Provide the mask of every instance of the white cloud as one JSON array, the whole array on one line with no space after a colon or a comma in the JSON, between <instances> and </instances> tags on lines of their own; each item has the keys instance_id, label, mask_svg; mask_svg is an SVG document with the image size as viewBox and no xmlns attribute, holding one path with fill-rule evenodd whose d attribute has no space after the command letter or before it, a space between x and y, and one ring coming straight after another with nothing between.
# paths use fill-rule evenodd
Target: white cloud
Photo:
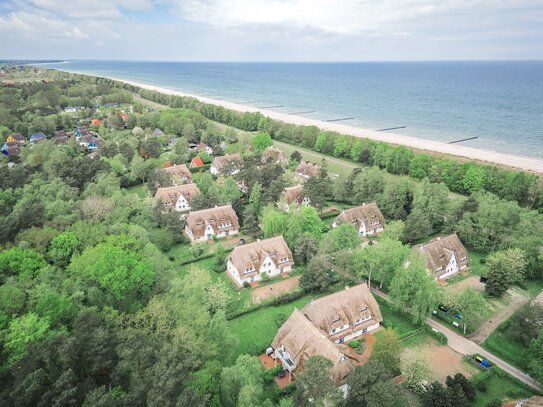
<instances>
[{"instance_id":1,"label":"white cloud","mask_svg":"<svg viewBox=\"0 0 543 407\"><path fill-rule=\"evenodd\" d=\"M326 0L175 0L173 2L183 18L220 27L251 25L278 25L300 27L309 27L317 30L348 34L388 30L395 32L408 32L409 30L398 30L398 26L406 25L415 20L427 19L437 15L453 14L460 12L483 12L498 8L515 8L524 3L533 6L541 0L530 1L526 0L509 2L492 0L475 0L471 1L455 0L343 0L336 1Z\"/></svg>"}]
</instances>

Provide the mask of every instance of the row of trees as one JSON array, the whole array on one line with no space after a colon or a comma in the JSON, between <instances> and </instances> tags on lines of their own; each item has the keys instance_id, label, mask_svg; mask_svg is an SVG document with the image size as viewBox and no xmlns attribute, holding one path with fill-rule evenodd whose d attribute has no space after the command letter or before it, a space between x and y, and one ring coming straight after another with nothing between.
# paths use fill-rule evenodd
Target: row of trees
<instances>
[{"instance_id":1,"label":"row of trees","mask_svg":"<svg viewBox=\"0 0 543 407\"><path fill-rule=\"evenodd\" d=\"M515 201L524 206L538 208L543 206L543 185L539 176L524 172L504 169L493 166L470 162L462 163L449 159L412 151L408 148L321 130L314 126L298 126L263 117L260 113L240 113L227 110L223 107L200 103L194 98L172 96L131 87L144 98L177 107L197 110L209 119L248 131L266 131L275 139L337 157L345 158L383 169L392 174L407 175L417 179L427 178L433 183L444 183L450 191L468 194L478 191L490 192L506 200Z\"/></svg>"}]
</instances>

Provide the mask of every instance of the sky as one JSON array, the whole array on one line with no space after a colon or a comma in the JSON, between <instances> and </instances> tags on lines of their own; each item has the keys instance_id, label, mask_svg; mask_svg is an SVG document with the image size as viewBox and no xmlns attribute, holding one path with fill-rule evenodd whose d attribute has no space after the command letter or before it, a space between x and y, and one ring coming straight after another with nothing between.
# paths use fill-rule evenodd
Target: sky
<instances>
[{"instance_id":1,"label":"sky","mask_svg":"<svg viewBox=\"0 0 543 407\"><path fill-rule=\"evenodd\" d=\"M393 61L416 60L512 60L543 59L543 0L255 0L0 0L0 59L77 59L110 60L201 61Z\"/></svg>"}]
</instances>

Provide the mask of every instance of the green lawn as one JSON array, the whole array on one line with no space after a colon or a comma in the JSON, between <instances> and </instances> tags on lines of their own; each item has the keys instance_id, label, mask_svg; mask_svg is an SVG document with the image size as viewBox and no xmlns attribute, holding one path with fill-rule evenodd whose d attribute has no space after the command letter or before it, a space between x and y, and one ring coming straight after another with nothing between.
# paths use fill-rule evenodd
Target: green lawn
<instances>
[{"instance_id":1,"label":"green lawn","mask_svg":"<svg viewBox=\"0 0 543 407\"><path fill-rule=\"evenodd\" d=\"M133 193L137 195L141 198L143 198L145 197L146 189L144 185L142 184L138 185L137 185L126 188L124 189L129 193Z\"/></svg>"},{"instance_id":2,"label":"green lawn","mask_svg":"<svg viewBox=\"0 0 543 407\"><path fill-rule=\"evenodd\" d=\"M525 369L525 362L524 353L527 347L507 336L502 326L508 326L508 320L497 328L482 344L482 347L486 349L502 359L519 368Z\"/></svg>"},{"instance_id":3,"label":"green lawn","mask_svg":"<svg viewBox=\"0 0 543 407\"><path fill-rule=\"evenodd\" d=\"M532 390L518 381L503 372L495 372L494 374L490 374L484 381L486 385L486 391L482 392L476 387L476 395L473 404L474 407L486 407L491 400L499 400L503 402L510 400L516 400L532 396L534 394ZM476 382L479 376L483 377L485 375L490 372L483 372L472 377L471 380Z\"/></svg>"},{"instance_id":4,"label":"green lawn","mask_svg":"<svg viewBox=\"0 0 543 407\"><path fill-rule=\"evenodd\" d=\"M301 308L307 304L314 296L308 295L293 302L278 306L270 306L227 322L230 332L237 336L239 341L235 354L235 357L245 353L249 353L256 354L263 350L270 345L278 329L295 308Z\"/></svg>"}]
</instances>

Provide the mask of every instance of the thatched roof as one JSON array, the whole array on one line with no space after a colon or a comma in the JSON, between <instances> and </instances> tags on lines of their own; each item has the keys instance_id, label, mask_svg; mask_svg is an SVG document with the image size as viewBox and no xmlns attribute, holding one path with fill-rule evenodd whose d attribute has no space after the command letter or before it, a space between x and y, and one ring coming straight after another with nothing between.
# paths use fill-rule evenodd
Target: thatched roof
<instances>
[{"instance_id":1,"label":"thatched roof","mask_svg":"<svg viewBox=\"0 0 543 407\"><path fill-rule=\"evenodd\" d=\"M349 324L349 328L340 332L338 336L343 336L381 322L383 320L380 311L379 306L366 284L362 283L352 287L348 287L344 290L328 295L313 301L304 307L301 311L316 327L330 335L334 340L336 335L331 334L333 328L338 329L346 324ZM357 321L369 319L364 322L357 322Z\"/></svg>"},{"instance_id":2,"label":"thatched roof","mask_svg":"<svg viewBox=\"0 0 543 407\"><path fill-rule=\"evenodd\" d=\"M298 165L295 170L295 173L304 177L308 178L318 176L321 168L319 164L304 160L302 160Z\"/></svg>"},{"instance_id":3,"label":"thatched roof","mask_svg":"<svg viewBox=\"0 0 543 407\"><path fill-rule=\"evenodd\" d=\"M297 203L301 203L304 197L302 196L303 186L301 185L295 185L297 186L289 187L285 188L283 194L287 203L288 204Z\"/></svg>"},{"instance_id":4,"label":"thatched roof","mask_svg":"<svg viewBox=\"0 0 543 407\"><path fill-rule=\"evenodd\" d=\"M293 256L286 242L282 236L277 236L271 238L265 239L235 247L228 257L232 264L241 272L247 269L254 269L254 274L258 273L263 262L268 255L273 263L278 267L288 266L293 264ZM287 261L280 263L280 260L285 258L289 259ZM244 276L249 276L249 273Z\"/></svg>"},{"instance_id":5,"label":"thatched roof","mask_svg":"<svg viewBox=\"0 0 543 407\"><path fill-rule=\"evenodd\" d=\"M236 229L239 229L239 221L235 211L230 204L225 206L217 207L196 211L190 212L186 219L186 224L190 229L195 239L198 239L204 236L205 231L207 224L211 225L216 233L219 229L218 226L224 224L230 224L230 226L221 228L220 231L228 231Z\"/></svg>"},{"instance_id":6,"label":"thatched roof","mask_svg":"<svg viewBox=\"0 0 543 407\"><path fill-rule=\"evenodd\" d=\"M445 269L449 263L452 256L455 255L457 263L459 263L467 261L468 252L467 251L461 242L456 233L443 237L438 237L425 244L414 246L419 250L427 254L427 266L429 270L436 271L439 269Z\"/></svg>"},{"instance_id":7,"label":"thatched roof","mask_svg":"<svg viewBox=\"0 0 543 407\"><path fill-rule=\"evenodd\" d=\"M243 160L240 154L238 153L235 153L231 154L227 154L223 156L221 156L215 157L212 163L212 166L219 170L228 164L235 161L242 162Z\"/></svg>"},{"instance_id":8,"label":"thatched roof","mask_svg":"<svg viewBox=\"0 0 543 407\"><path fill-rule=\"evenodd\" d=\"M358 230L363 223L365 226L366 230L379 227L384 227L384 217L381 212L376 203L370 203L368 204L364 204L360 206L344 210L336 217L335 222L338 225L344 223L348 223L356 225Z\"/></svg>"},{"instance_id":9,"label":"thatched roof","mask_svg":"<svg viewBox=\"0 0 543 407\"><path fill-rule=\"evenodd\" d=\"M8 138L10 138L14 141L20 143L18 144L23 144L26 140L24 136L22 134L18 133L13 133L9 135Z\"/></svg>"},{"instance_id":10,"label":"thatched roof","mask_svg":"<svg viewBox=\"0 0 543 407\"><path fill-rule=\"evenodd\" d=\"M280 150L276 148L272 147L267 147L262 154L262 162L267 163L270 158L272 162L281 163L287 161L287 159L284 153Z\"/></svg>"},{"instance_id":11,"label":"thatched roof","mask_svg":"<svg viewBox=\"0 0 543 407\"><path fill-rule=\"evenodd\" d=\"M299 310L295 309L291 315L287 320L279 329L272 343L272 347L276 349L282 346L290 353L297 365L296 369L303 369L304 362L311 357L320 355L332 361L333 365L331 372L332 379L338 385L344 382L346 377L357 365L356 361L351 357L348 349L345 345L337 344L329 340L326 335L311 323Z\"/></svg>"},{"instance_id":12,"label":"thatched roof","mask_svg":"<svg viewBox=\"0 0 543 407\"><path fill-rule=\"evenodd\" d=\"M166 206L176 207L175 206L180 196L183 195L188 202L191 198L200 193L200 191L196 185L197 184L189 183L191 184L186 184L169 187L158 188L155 194L155 197L160 199Z\"/></svg>"},{"instance_id":13,"label":"thatched roof","mask_svg":"<svg viewBox=\"0 0 543 407\"><path fill-rule=\"evenodd\" d=\"M181 164L177 165L171 166L162 169L170 175L174 184L182 184L188 182L192 182L192 174L189 169L185 164Z\"/></svg>"}]
</instances>

